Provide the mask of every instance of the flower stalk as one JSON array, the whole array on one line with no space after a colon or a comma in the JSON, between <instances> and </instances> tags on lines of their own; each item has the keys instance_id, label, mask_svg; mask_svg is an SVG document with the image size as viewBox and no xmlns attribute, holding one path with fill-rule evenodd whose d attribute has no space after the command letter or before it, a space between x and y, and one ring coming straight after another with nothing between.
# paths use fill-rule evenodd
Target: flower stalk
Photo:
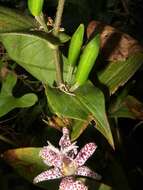
<instances>
[{"instance_id":1,"label":"flower stalk","mask_svg":"<svg viewBox=\"0 0 143 190\"><path fill-rule=\"evenodd\" d=\"M55 36L57 36L59 32L61 24L62 16L64 8L65 0L59 0L57 9L55 21L54 26L54 32L53 32Z\"/></svg>"},{"instance_id":2,"label":"flower stalk","mask_svg":"<svg viewBox=\"0 0 143 190\"><path fill-rule=\"evenodd\" d=\"M55 56L54 57L55 61L56 73L56 77L57 81L56 81L58 86L62 86L64 82L63 83L63 79L61 67L62 63L61 64L60 52L58 44L54 51ZM59 33L60 29L61 22L62 18L63 11L65 2L65 0L59 0L57 9L55 21L53 31L53 35L57 37Z\"/></svg>"}]
</instances>

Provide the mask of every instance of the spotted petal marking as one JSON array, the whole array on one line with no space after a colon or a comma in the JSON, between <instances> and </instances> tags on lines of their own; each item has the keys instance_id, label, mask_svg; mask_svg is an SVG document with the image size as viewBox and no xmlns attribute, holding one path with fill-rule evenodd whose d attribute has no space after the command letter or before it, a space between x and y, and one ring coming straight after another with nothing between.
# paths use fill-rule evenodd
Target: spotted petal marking
<instances>
[{"instance_id":1,"label":"spotted petal marking","mask_svg":"<svg viewBox=\"0 0 143 190\"><path fill-rule=\"evenodd\" d=\"M72 177L66 177L63 179L62 180L59 187L60 190L88 190L88 189L82 182L78 180L74 180L74 178Z\"/></svg>"},{"instance_id":2,"label":"spotted petal marking","mask_svg":"<svg viewBox=\"0 0 143 190\"><path fill-rule=\"evenodd\" d=\"M60 154L59 154L56 152L50 149L49 146L46 146L42 148L39 154L39 155L43 160L43 161L46 165L51 166L60 167L61 165L61 161L62 163L61 159Z\"/></svg>"},{"instance_id":3,"label":"spotted petal marking","mask_svg":"<svg viewBox=\"0 0 143 190\"><path fill-rule=\"evenodd\" d=\"M66 177L62 179L59 187L60 190L73 190L71 188L71 184L74 183L73 177Z\"/></svg>"},{"instance_id":4,"label":"spotted petal marking","mask_svg":"<svg viewBox=\"0 0 143 190\"><path fill-rule=\"evenodd\" d=\"M63 149L70 146L71 144L71 142L69 136L69 131L65 126L63 129L63 135L60 140L59 142L59 146Z\"/></svg>"},{"instance_id":5,"label":"spotted petal marking","mask_svg":"<svg viewBox=\"0 0 143 190\"><path fill-rule=\"evenodd\" d=\"M87 167L86 166L82 166L80 167L79 167L75 174L75 175L79 176L90 177L96 180L101 180L101 176L95 172L91 170Z\"/></svg>"},{"instance_id":6,"label":"spotted petal marking","mask_svg":"<svg viewBox=\"0 0 143 190\"><path fill-rule=\"evenodd\" d=\"M68 128L64 127L63 128L63 135L60 140L59 143L59 147L60 145L61 150L64 154L73 158L74 158L77 153L77 150L78 146L76 146L76 142L75 141L72 145L69 135L69 131Z\"/></svg>"},{"instance_id":7,"label":"spotted petal marking","mask_svg":"<svg viewBox=\"0 0 143 190\"><path fill-rule=\"evenodd\" d=\"M84 165L84 164L92 154L93 154L97 147L95 143L89 143L85 145L80 151L75 159L75 163L76 162L78 166L80 166Z\"/></svg>"},{"instance_id":8,"label":"spotted petal marking","mask_svg":"<svg viewBox=\"0 0 143 190\"><path fill-rule=\"evenodd\" d=\"M54 168L49 170L48 170L41 173L36 177L34 178L33 183L37 183L48 180L54 179L58 179L63 177L63 176L58 168Z\"/></svg>"}]
</instances>

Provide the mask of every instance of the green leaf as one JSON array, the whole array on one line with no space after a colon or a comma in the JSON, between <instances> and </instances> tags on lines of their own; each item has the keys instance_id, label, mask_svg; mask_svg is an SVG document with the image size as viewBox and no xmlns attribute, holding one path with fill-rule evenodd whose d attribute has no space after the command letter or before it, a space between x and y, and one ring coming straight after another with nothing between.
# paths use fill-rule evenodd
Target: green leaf
<instances>
[{"instance_id":1,"label":"green leaf","mask_svg":"<svg viewBox=\"0 0 143 190\"><path fill-rule=\"evenodd\" d=\"M116 103L110 106L109 112L111 117L120 118L125 118L138 119L143 120L143 103L136 99L135 97L128 95L120 104L116 104Z\"/></svg>"},{"instance_id":2,"label":"green leaf","mask_svg":"<svg viewBox=\"0 0 143 190\"><path fill-rule=\"evenodd\" d=\"M86 85L79 87L79 89L75 91L76 97L86 108L93 116L94 121L95 119L96 125L96 129L99 130L108 141L110 145L114 148L114 143L110 127L107 117L105 107L105 100L104 95L101 90L95 87L91 82L87 82Z\"/></svg>"},{"instance_id":3,"label":"green leaf","mask_svg":"<svg viewBox=\"0 0 143 190\"><path fill-rule=\"evenodd\" d=\"M28 30L32 28L35 28L36 26L35 22L34 24L34 19L31 18L31 17L23 15L24 14L18 13L19 12L5 7L1 7L0 5L0 33L3 32L10 32L21 31Z\"/></svg>"},{"instance_id":4,"label":"green leaf","mask_svg":"<svg viewBox=\"0 0 143 190\"><path fill-rule=\"evenodd\" d=\"M50 86L46 86L46 93L48 101L48 102L54 113L58 115L59 116L75 119L80 120L86 120L88 118L88 114L89 114L85 107L76 99L76 97L67 94L63 92L58 89L49 87Z\"/></svg>"},{"instance_id":5,"label":"green leaf","mask_svg":"<svg viewBox=\"0 0 143 190\"><path fill-rule=\"evenodd\" d=\"M75 141L84 131L88 126L90 122L92 119L89 117L90 118L86 118L88 119L84 121L78 120L73 120L72 124L71 139L73 141Z\"/></svg>"},{"instance_id":6,"label":"green leaf","mask_svg":"<svg viewBox=\"0 0 143 190\"><path fill-rule=\"evenodd\" d=\"M4 160L8 162L18 173L32 183L34 178L35 177L42 172L49 169L50 168L46 165L44 163L40 157L39 156L39 152L41 148L35 148L31 147L29 148L22 148L14 149L6 151L3 155ZM49 190L52 189L58 190L59 181L57 180L51 180L41 183L37 184L38 186L43 188L46 189L48 188Z\"/></svg>"},{"instance_id":7,"label":"green leaf","mask_svg":"<svg viewBox=\"0 0 143 190\"><path fill-rule=\"evenodd\" d=\"M0 93L1 98L3 96L9 96L10 95L11 97L12 93L12 90L15 85L16 85L17 79L16 75L14 73L10 73L5 77L7 78L3 79L3 82Z\"/></svg>"},{"instance_id":8,"label":"green leaf","mask_svg":"<svg viewBox=\"0 0 143 190\"><path fill-rule=\"evenodd\" d=\"M96 128L101 132L108 141L110 145L114 148L114 144L112 135L108 120L106 115L105 106L105 101L104 96L101 90L97 88L95 88L93 84L89 82L85 85L81 87L75 92L75 96L67 94L55 88L55 89L48 86L46 88L46 93L49 105L54 113L61 117L65 117L70 118L77 120L81 120L74 123L73 126L72 130L73 130L71 135L73 140L79 137L80 135L88 125L91 120L95 120L96 124Z\"/></svg>"},{"instance_id":9,"label":"green leaf","mask_svg":"<svg viewBox=\"0 0 143 190\"><path fill-rule=\"evenodd\" d=\"M55 79L56 74L55 70L54 57L54 45L60 43L57 39L53 38L50 34L45 36L43 33L33 33L35 34L31 33L27 34L23 33L8 33L2 34L1 33L0 38L8 53L10 57L14 60L21 66L30 73L36 78L44 83L46 83L50 85L52 85ZM64 72L66 70L65 66L64 68Z\"/></svg>"},{"instance_id":10,"label":"green leaf","mask_svg":"<svg viewBox=\"0 0 143 190\"><path fill-rule=\"evenodd\" d=\"M129 57L126 61L122 61L110 62L109 64L102 72L98 73L98 75L100 82L109 88L110 94L113 94L119 87L124 85L134 74L139 68L143 62L143 53L137 53Z\"/></svg>"},{"instance_id":11,"label":"green leaf","mask_svg":"<svg viewBox=\"0 0 143 190\"><path fill-rule=\"evenodd\" d=\"M17 79L15 74L11 73L9 73L4 81L3 81L0 93L0 117L4 116L6 114L10 111L15 108L22 108L29 107L33 105L34 105L37 100L37 96L35 94L31 93L26 94L21 97L17 98L15 98L12 94L12 90L16 83Z\"/></svg>"}]
</instances>

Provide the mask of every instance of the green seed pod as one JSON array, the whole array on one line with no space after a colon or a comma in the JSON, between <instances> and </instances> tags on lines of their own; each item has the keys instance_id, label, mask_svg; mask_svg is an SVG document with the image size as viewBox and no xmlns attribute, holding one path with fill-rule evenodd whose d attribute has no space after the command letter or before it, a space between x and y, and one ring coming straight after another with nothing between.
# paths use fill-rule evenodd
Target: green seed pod
<instances>
[{"instance_id":1,"label":"green seed pod","mask_svg":"<svg viewBox=\"0 0 143 190\"><path fill-rule=\"evenodd\" d=\"M75 82L73 90L74 89L75 89L84 84L88 78L90 72L93 67L94 64L99 52L100 46L100 39L99 34L97 35L86 45L85 49L84 49L79 62L75 76Z\"/></svg>"},{"instance_id":2,"label":"green seed pod","mask_svg":"<svg viewBox=\"0 0 143 190\"><path fill-rule=\"evenodd\" d=\"M68 59L68 63L72 66L74 67L78 58L78 57L80 53L81 47L83 43L84 31L84 25L82 24L81 23L73 35L71 39L70 46L69 44Z\"/></svg>"},{"instance_id":3,"label":"green seed pod","mask_svg":"<svg viewBox=\"0 0 143 190\"><path fill-rule=\"evenodd\" d=\"M28 7L30 11L33 16L39 16L42 12L42 11L44 0L28 0Z\"/></svg>"}]
</instances>

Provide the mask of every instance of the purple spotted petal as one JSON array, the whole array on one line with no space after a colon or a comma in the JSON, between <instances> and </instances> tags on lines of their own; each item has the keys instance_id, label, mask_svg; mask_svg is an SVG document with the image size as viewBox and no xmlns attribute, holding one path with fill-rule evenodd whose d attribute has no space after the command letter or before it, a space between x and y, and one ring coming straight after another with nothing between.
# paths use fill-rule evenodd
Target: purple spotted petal
<instances>
[{"instance_id":1,"label":"purple spotted petal","mask_svg":"<svg viewBox=\"0 0 143 190\"><path fill-rule=\"evenodd\" d=\"M72 177L67 177L63 178L60 184L59 189L62 190L88 190L88 189L82 182L78 180L74 180L74 178Z\"/></svg>"},{"instance_id":2,"label":"purple spotted petal","mask_svg":"<svg viewBox=\"0 0 143 190\"><path fill-rule=\"evenodd\" d=\"M57 153L50 149L49 146L46 146L42 148L39 154L39 155L43 160L44 163L49 166L53 166L58 167L60 168L62 163L60 154Z\"/></svg>"},{"instance_id":3,"label":"purple spotted petal","mask_svg":"<svg viewBox=\"0 0 143 190\"><path fill-rule=\"evenodd\" d=\"M65 127L63 127L63 135L60 140L59 142L59 146L63 149L70 146L71 144L71 142L69 136L69 130Z\"/></svg>"},{"instance_id":4,"label":"purple spotted petal","mask_svg":"<svg viewBox=\"0 0 143 190\"><path fill-rule=\"evenodd\" d=\"M69 132L68 128L64 127L63 128L63 135L60 140L59 143L60 148L61 146L61 150L68 150L68 149L71 151L67 151L66 154L66 155L71 157L74 158L74 157L77 153L77 149L76 142L72 144L69 136ZM72 148L71 150L69 149Z\"/></svg>"},{"instance_id":5,"label":"purple spotted petal","mask_svg":"<svg viewBox=\"0 0 143 190\"><path fill-rule=\"evenodd\" d=\"M33 182L36 183L37 183L48 180L57 179L64 177L63 176L58 168L54 168L43 172L34 178Z\"/></svg>"},{"instance_id":6,"label":"purple spotted petal","mask_svg":"<svg viewBox=\"0 0 143 190\"><path fill-rule=\"evenodd\" d=\"M75 159L75 163L76 162L78 166L80 166L84 165L84 164L92 154L93 154L97 147L95 143L89 143L85 145L80 151Z\"/></svg>"},{"instance_id":7,"label":"purple spotted petal","mask_svg":"<svg viewBox=\"0 0 143 190\"><path fill-rule=\"evenodd\" d=\"M78 168L75 174L75 175L80 176L88 177L92 178L96 180L100 180L101 178L101 176L95 172L91 170L87 167L86 166L82 166Z\"/></svg>"},{"instance_id":8,"label":"purple spotted petal","mask_svg":"<svg viewBox=\"0 0 143 190\"><path fill-rule=\"evenodd\" d=\"M81 181L77 180L77 181L73 183L73 190L88 190L87 186L84 185Z\"/></svg>"},{"instance_id":9,"label":"purple spotted petal","mask_svg":"<svg viewBox=\"0 0 143 190\"><path fill-rule=\"evenodd\" d=\"M66 177L62 179L59 187L59 190L72 190L72 185L74 182L73 177Z\"/></svg>"}]
</instances>

